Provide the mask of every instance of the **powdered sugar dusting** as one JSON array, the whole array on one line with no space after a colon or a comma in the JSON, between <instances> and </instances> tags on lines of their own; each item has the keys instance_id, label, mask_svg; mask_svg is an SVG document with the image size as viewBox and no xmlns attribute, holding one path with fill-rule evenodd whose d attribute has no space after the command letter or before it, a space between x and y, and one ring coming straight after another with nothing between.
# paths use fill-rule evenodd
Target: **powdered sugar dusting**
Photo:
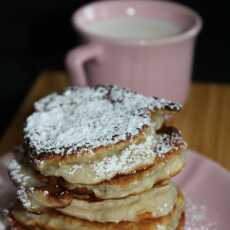
<instances>
[{"instance_id":1,"label":"powdered sugar dusting","mask_svg":"<svg viewBox=\"0 0 230 230\"><path fill-rule=\"evenodd\" d=\"M186 219L185 230L217 230L217 225L215 222L211 222L210 219L210 218L208 215L207 208L203 205L196 205L194 202L189 199L187 199L186 204Z\"/></svg>"},{"instance_id":2,"label":"powdered sugar dusting","mask_svg":"<svg viewBox=\"0 0 230 230\"><path fill-rule=\"evenodd\" d=\"M145 142L138 144L131 144L119 154L111 155L113 156L106 157L99 161L92 163L91 167L94 171L96 176L99 178L104 178L109 179L118 174L125 174L138 168L142 166L146 166L154 164L155 157L169 152L174 149L178 148L179 144L181 149L185 148L186 145L182 137L178 132L174 132L171 130L168 134L164 133L156 134L155 132L151 132L152 134L147 136ZM83 170L85 168L75 164L71 167L70 173L74 174L79 170Z\"/></svg>"},{"instance_id":3,"label":"powdered sugar dusting","mask_svg":"<svg viewBox=\"0 0 230 230\"><path fill-rule=\"evenodd\" d=\"M17 196L23 206L23 207L27 208L31 208L32 206L32 205L29 198L26 190L25 187L22 186L18 188L17 191Z\"/></svg>"},{"instance_id":4,"label":"powdered sugar dusting","mask_svg":"<svg viewBox=\"0 0 230 230\"><path fill-rule=\"evenodd\" d=\"M9 164L8 166L9 172L11 178L14 182L23 186L25 186L31 178L29 177L31 176L25 175L22 171L22 167L18 162L17 160L12 160Z\"/></svg>"},{"instance_id":5,"label":"powdered sugar dusting","mask_svg":"<svg viewBox=\"0 0 230 230\"><path fill-rule=\"evenodd\" d=\"M35 103L35 107L36 111L28 118L24 129L25 137L36 154L51 152L61 154L78 149L93 149L104 145L113 144L126 139L139 133L143 126L150 125L151 121L149 114L149 110L159 110L161 109L178 110L182 107L180 105L164 99L145 97L127 90L122 89L116 86L101 86L96 88L80 88L68 89L62 94L53 94Z\"/></svg>"},{"instance_id":6,"label":"powdered sugar dusting","mask_svg":"<svg viewBox=\"0 0 230 230\"><path fill-rule=\"evenodd\" d=\"M17 197L23 206L23 207L27 208L31 208L32 205L28 196L28 192L34 190L34 188L30 185L32 180L32 176L33 175L29 176L28 172L25 172L21 163L16 160L13 160L9 163L8 168L11 179L17 184L17 189L16 193Z\"/></svg>"},{"instance_id":7,"label":"powdered sugar dusting","mask_svg":"<svg viewBox=\"0 0 230 230\"><path fill-rule=\"evenodd\" d=\"M153 151L157 153L159 155L157 156L163 155L173 149L178 149L176 148L185 149L187 148L187 145L182 137L182 136L179 131L174 128L168 128L166 129L171 129L170 132L171 133L162 133L156 136L155 144L153 147Z\"/></svg>"},{"instance_id":8,"label":"powdered sugar dusting","mask_svg":"<svg viewBox=\"0 0 230 230\"><path fill-rule=\"evenodd\" d=\"M156 154L152 149L154 142L155 139L153 135L151 135L147 137L145 142L141 144L132 144L129 146L118 155L114 155L110 157L105 157L102 161L96 162L92 165L92 166L95 171L96 176L101 177L110 178L117 174L118 172L122 174L126 173L135 168L141 165L145 165L152 164L154 161Z\"/></svg>"}]
</instances>

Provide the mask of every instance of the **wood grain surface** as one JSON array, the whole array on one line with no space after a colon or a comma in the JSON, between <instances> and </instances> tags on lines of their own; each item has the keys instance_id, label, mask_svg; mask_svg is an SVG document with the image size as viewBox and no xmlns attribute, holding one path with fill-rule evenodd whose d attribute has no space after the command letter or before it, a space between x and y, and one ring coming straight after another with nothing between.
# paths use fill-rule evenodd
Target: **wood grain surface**
<instances>
[{"instance_id":1,"label":"wood grain surface","mask_svg":"<svg viewBox=\"0 0 230 230\"><path fill-rule=\"evenodd\" d=\"M184 108L171 122L172 124L181 129L188 144L190 149L196 150L206 156L216 161L229 170L230 170L230 85L203 84L197 83L192 85L189 98ZM1 139L0 144L0 154L3 154L22 142L22 129L25 119L32 111L32 106L33 102L46 95L54 91L59 91L65 88L68 84L68 78L66 74L62 72L51 72L47 71L40 75L34 85L29 92L27 97L12 121L10 125Z\"/></svg>"}]
</instances>

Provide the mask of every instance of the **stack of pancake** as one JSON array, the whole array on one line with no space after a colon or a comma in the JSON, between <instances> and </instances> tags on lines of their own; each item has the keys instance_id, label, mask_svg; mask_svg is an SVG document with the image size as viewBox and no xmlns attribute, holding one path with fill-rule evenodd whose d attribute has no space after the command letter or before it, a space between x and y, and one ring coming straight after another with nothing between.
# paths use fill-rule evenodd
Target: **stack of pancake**
<instances>
[{"instance_id":1,"label":"stack of pancake","mask_svg":"<svg viewBox=\"0 0 230 230\"><path fill-rule=\"evenodd\" d=\"M9 220L11 229L87 230L94 229L124 230L129 229L175 230L183 229L184 223L184 199L182 193L172 181L171 177L179 173L185 164L183 152L187 146L180 133L177 129L165 125L166 120L181 109L180 105L167 100L154 97L146 97L116 86L100 86L93 88L70 88L60 94L55 93L48 96L35 103L35 112L28 117L24 129L24 145L15 152L15 158L9 166L9 173L17 188L17 202L9 213Z\"/></svg>"}]
</instances>

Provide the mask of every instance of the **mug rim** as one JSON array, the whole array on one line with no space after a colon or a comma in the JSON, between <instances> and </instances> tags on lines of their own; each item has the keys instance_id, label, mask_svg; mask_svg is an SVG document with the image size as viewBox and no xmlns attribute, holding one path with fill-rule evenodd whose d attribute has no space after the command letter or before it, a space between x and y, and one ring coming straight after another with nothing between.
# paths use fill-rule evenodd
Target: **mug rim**
<instances>
[{"instance_id":1,"label":"mug rim","mask_svg":"<svg viewBox=\"0 0 230 230\"><path fill-rule=\"evenodd\" d=\"M103 0L102 1L98 1L84 5L75 11L72 15L71 19L73 27L81 33L85 37L90 37L98 41L116 44L124 45L139 45L143 46L160 45L169 44L178 42L186 40L192 38L198 34L201 30L203 26L203 21L200 15L194 10L186 5L174 2L157 0L152 1L150 0L111 0L107 1ZM105 4L111 4L115 3L118 4L119 2L122 3L127 2L140 4L142 2L151 2L152 4L156 4L172 6L180 8L181 10L191 14L194 19L194 23L191 25L184 31L178 34L169 37L158 39L143 39L139 40L125 39L118 39L111 37L97 34L89 31L83 26L78 23L76 19L77 19L82 11L89 7L92 7L96 5Z\"/></svg>"}]
</instances>

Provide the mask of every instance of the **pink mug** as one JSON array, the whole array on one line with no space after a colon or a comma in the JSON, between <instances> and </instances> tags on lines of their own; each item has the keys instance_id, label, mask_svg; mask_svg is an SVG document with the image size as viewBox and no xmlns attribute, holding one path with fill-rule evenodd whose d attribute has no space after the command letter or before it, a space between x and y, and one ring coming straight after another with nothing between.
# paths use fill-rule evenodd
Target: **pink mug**
<instances>
[{"instance_id":1,"label":"pink mug","mask_svg":"<svg viewBox=\"0 0 230 230\"><path fill-rule=\"evenodd\" d=\"M182 5L176 3L164 1L138 0L102 1L92 3L81 8L74 13L72 18L72 22L74 26L83 36L85 44L69 51L66 57L66 65L71 77L71 81L73 85L84 86L88 85L93 86L100 84L115 84L126 88L130 88L138 92L148 96L159 96L184 103L187 97L191 80L191 74L194 46L196 37L202 26L202 20L194 11ZM134 16L166 20L176 23L183 30L175 35L158 39L143 39L139 40L125 39L117 39L113 37L100 35L87 29L92 23L111 19L117 17L132 17Z\"/></svg>"}]
</instances>

